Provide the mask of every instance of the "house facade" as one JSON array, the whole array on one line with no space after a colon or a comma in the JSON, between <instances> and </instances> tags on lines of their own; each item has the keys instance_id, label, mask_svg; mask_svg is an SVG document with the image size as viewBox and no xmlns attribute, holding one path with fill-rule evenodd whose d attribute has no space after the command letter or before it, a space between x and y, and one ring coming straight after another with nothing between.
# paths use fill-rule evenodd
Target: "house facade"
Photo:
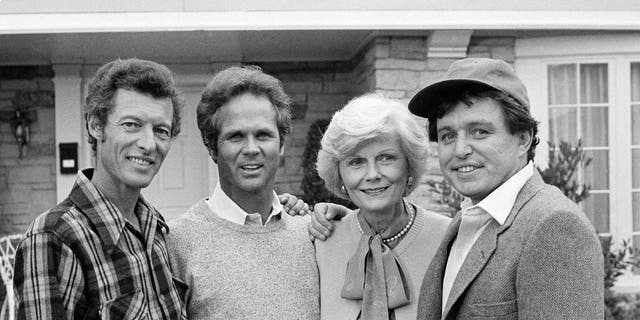
<instances>
[{"instance_id":1,"label":"house facade","mask_svg":"<svg viewBox=\"0 0 640 320\"><path fill-rule=\"evenodd\" d=\"M294 103L294 125L277 178L277 191L301 195L302 158L309 126L318 119L328 118L354 96L373 91L406 102L420 89L440 78L453 61L467 57L501 58L512 64L528 88L534 117L540 121L540 140L535 163L545 168L548 152L546 141L576 143L580 138L591 164L577 173L576 182L591 185L591 194L582 205L599 233L612 235L615 242L630 238L640 248L640 18L640 2L629 0L512 1L508 4L496 0L451 1L330 1L315 2L283 0L268 4L257 0L224 3L196 0L147 1L72 1L0 0L0 235L19 233L39 214L65 198L76 177L72 169L92 167L93 160L82 118L82 104L88 81L100 65L115 58L139 57L164 63L173 70L186 100L183 128L155 181L143 192L170 219L212 191L217 181L217 169L204 150L195 121L195 109L201 91L214 73L230 65L255 64L282 80ZM425 177L412 198L426 207L438 210L444 209L425 182L440 178L435 147ZM29 141L23 144L16 136L16 110L21 112L23 123L29 127ZM634 283L633 275L625 283Z\"/></svg>"}]
</instances>

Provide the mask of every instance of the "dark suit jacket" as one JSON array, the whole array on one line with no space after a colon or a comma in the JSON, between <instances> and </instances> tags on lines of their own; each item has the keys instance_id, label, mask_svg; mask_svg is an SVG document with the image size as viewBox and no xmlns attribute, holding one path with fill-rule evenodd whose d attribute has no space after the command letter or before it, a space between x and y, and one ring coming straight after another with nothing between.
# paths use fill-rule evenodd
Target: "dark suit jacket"
<instances>
[{"instance_id":1,"label":"dark suit jacket","mask_svg":"<svg viewBox=\"0 0 640 320\"><path fill-rule=\"evenodd\" d=\"M536 170L517 196L514 206L505 223L501 227L493 218L470 250L455 280L444 312L442 312L442 282L450 247L457 233L461 217L459 212L454 218L426 273L419 296L418 319L574 319L578 320L603 319L604 313L603 257L599 241L592 225L578 207L556 188L545 184Z\"/></svg>"}]
</instances>

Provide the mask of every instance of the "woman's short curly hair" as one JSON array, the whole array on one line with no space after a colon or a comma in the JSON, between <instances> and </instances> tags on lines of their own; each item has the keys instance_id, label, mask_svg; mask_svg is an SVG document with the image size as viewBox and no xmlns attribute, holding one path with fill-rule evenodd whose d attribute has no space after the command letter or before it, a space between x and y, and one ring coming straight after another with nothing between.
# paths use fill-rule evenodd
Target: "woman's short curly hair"
<instances>
[{"instance_id":1,"label":"woman's short curly hair","mask_svg":"<svg viewBox=\"0 0 640 320\"><path fill-rule=\"evenodd\" d=\"M244 93L249 93L266 96L275 107L277 127L279 131L281 146L291 130L292 122L291 99L285 92L280 81L274 77L263 72L259 66L239 66L230 67L217 73L203 91L202 96L197 108L197 122L204 144L210 152L217 152L217 142L220 118L218 110L233 98Z\"/></svg>"},{"instance_id":2,"label":"woman's short curly hair","mask_svg":"<svg viewBox=\"0 0 640 320\"><path fill-rule=\"evenodd\" d=\"M389 99L377 94L366 94L350 100L340 111L335 113L323 137L318 155L317 168L319 175L325 182L327 188L340 197L345 198L348 197L340 192L341 181L339 169L339 162L354 152L362 144L375 139L392 137L398 139L408 162L408 176L418 180L424 171L428 154L428 143L425 130L412 117L405 105L397 101ZM411 192L419 183L413 183L408 191Z\"/></svg>"},{"instance_id":3,"label":"woman's short curly hair","mask_svg":"<svg viewBox=\"0 0 640 320\"><path fill-rule=\"evenodd\" d=\"M130 90L150 95L155 98L171 98L173 113L171 132L172 138L179 134L183 104L184 104L176 85L172 72L166 66L151 61L132 58L123 60L119 59L109 62L100 68L88 85L88 93L85 101L84 114L88 132L89 119L94 117L103 128L106 123L107 118L114 106L114 97L118 89ZM88 141L95 154L97 140L92 136L88 134Z\"/></svg>"}]
</instances>

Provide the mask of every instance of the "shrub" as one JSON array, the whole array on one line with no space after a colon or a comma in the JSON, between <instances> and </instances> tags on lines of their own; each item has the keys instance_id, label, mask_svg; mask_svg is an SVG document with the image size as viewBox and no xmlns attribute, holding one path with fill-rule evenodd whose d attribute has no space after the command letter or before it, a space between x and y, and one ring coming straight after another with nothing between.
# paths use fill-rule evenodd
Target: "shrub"
<instances>
[{"instance_id":1,"label":"shrub","mask_svg":"<svg viewBox=\"0 0 640 320\"><path fill-rule=\"evenodd\" d=\"M449 207L449 210L445 210L449 213L449 216L453 216L457 212L461 210L461 204L464 199L464 196L457 192L446 179L437 180L429 179L425 182L431 192L436 196L432 200L440 205L445 205Z\"/></svg>"},{"instance_id":2,"label":"shrub","mask_svg":"<svg viewBox=\"0 0 640 320\"><path fill-rule=\"evenodd\" d=\"M561 141L557 147L551 142L548 143L549 147L549 154L548 165L546 169L540 171L541 176L546 183L556 186L570 199L576 203L580 203L589 195L588 191L590 186L583 184L578 184L574 177L580 168L585 168L591 163L591 158L585 158L581 140L579 140L575 147L565 141Z\"/></svg>"},{"instance_id":3,"label":"shrub","mask_svg":"<svg viewBox=\"0 0 640 320\"><path fill-rule=\"evenodd\" d=\"M314 205L320 202L328 202L340 204L350 208L354 210L355 206L352 202L335 195L325 187L325 182L319 176L316 168L317 156L319 150L321 146L321 140L323 135L327 128L330 121L329 119L320 119L311 124L307 136L307 141L303 155L303 161L302 163L304 175L303 179L301 183L301 188L303 192L302 199L310 205Z\"/></svg>"}]
</instances>

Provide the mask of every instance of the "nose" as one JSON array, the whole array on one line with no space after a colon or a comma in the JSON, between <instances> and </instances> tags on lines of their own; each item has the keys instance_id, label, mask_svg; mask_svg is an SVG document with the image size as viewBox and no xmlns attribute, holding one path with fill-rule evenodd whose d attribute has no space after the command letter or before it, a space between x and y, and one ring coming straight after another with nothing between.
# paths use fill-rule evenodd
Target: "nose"
<instances>
[{"instance_id":1,"label":"nose","mask_svg":"<svg viewBox=\"0 0 640 320\"><path fill-rule=\"evenodd\" d=\"M147 152L151 152L155 150L157 146L154 133L153 128L149 127L144 127L140 132L137 142L138 147L146 151Z\"/></svg>"},{"instance_id":2,"label":"nose","mask_svg":"<svg viewBox=\"0 0 640 320\"><path fill-rule=\"evenodd\" d=\"M468 155L472 153L472 149L469 143L469 140L463 135L461 135L456 139L455 144L455 155L460 158L464 158L468 156Z\"/></svg>"},{"instance_id":3,"label":"nose","mask_svg":"<svg viewBox=\"0 0 640 320\"><path fill-rule=\"evenodd\" d=\"M257 142L255 138L250 136L246 140L243 149L243 153L247 155L254 155L259 153L259 148Z\"/></svg>"},{"instance_id":4,"label":"nose","mask_svg":"<svg viewBox=\"0 0 640 320\"><path fill-rule=\"evenodd\" d=\"M378 169L378 167L374 162L373 164L369 164L367 167L367 173L365 178L370 181L373 180L379 179L380 177L380 173Z\"/></svg>"}]
</instances>

